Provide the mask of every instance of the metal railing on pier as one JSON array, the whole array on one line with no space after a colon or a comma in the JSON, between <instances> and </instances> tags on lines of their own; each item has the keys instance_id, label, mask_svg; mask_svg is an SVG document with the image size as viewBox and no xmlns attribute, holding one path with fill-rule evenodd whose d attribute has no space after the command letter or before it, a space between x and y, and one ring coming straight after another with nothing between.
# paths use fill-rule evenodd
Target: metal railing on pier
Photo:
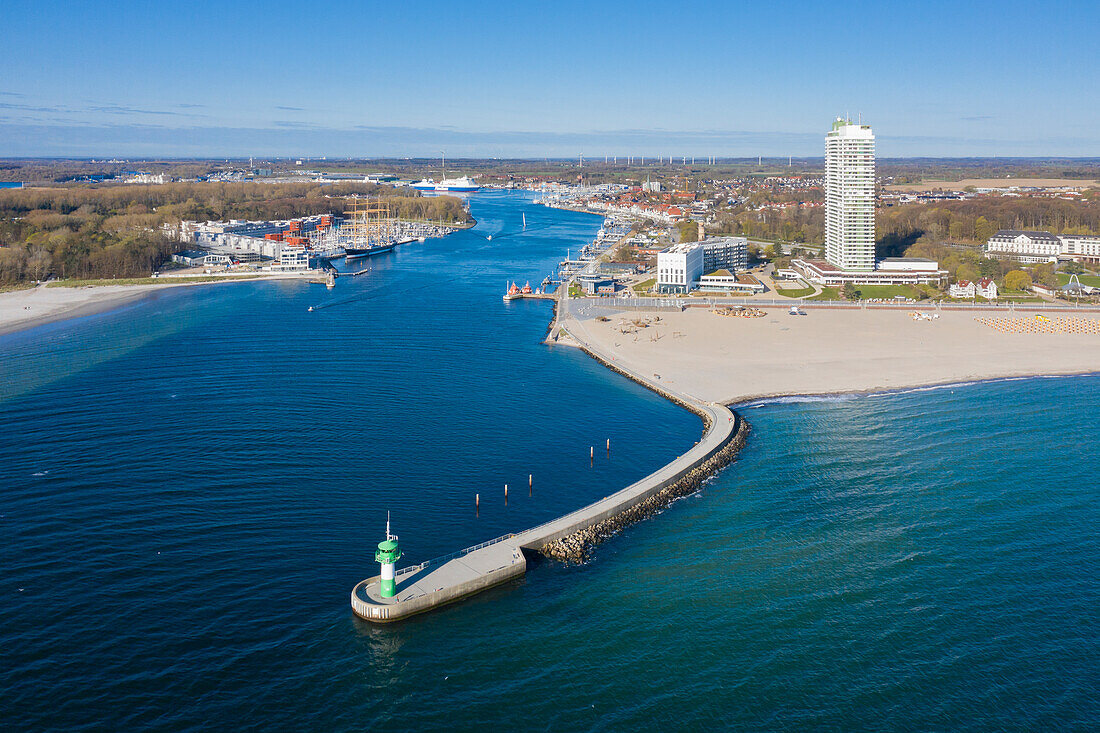
<instances>
[{"instance_id":1,"label":"metal railing on pier","mask_svg":"<svg viewBox=\"0 0 1100 733\"><path fill-rule=\"evenodd\" d=\"M470 553L499 543L515 537L515 533L510 533L494 539L442 556L427 560L417 565L405 567L395 572L395 579L411 573L419 572L430 567L439 566L453 559L464 556Z\"/></svg>"}]
</instances>

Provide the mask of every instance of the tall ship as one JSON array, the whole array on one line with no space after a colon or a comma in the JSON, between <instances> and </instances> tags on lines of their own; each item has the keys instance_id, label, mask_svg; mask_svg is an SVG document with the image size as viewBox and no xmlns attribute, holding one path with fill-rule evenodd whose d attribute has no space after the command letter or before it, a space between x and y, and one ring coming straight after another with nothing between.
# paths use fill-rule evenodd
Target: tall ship
<instances>
[{"instance_id":1,"label":"tall ship","mask_svg":"<svg viewBox=\"0 0 1100 733\"><path fill-rule=\"evenodd\" d=\"M359 199L352 199L351 210L345 212L347 219L339 229L338 238L339 246L344 250L346 262L392 251L397 243L394 228L394 223L387 206L384 202Z\"/></svg>"},{"instance_id":2,"label":"tall ship","mask_svg":"<svg viewBox=\"0 0 1100 733\"><path fill-rule=\"evenodd\" d=\"M442 181L436 182L432 177L413 183L412 187L421 191L446 192L476 192L481 188L474 180L467 176L463 176L459 178L447 178L445 170L445 155L442 155L441 162Z\"/></svg>"}]
</instances>

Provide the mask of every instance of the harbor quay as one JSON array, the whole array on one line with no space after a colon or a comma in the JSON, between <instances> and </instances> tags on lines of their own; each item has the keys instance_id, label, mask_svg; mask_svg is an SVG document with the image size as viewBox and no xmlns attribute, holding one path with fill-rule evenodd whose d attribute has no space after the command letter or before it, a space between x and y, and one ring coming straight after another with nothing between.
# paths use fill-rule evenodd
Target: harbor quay
<instances>
[{"instance_id":1,"label":"harbor quay","mask_svg":"<svg viewBox=\"0 0 1100 733\"><path fill-rule=\"evenodd\" d=\"M589 354L616 370L698 413L705 422L704 434L695 445L670 463L631 485L573 512L528 530L503 536L444 557L395 571L391 589L386 588L387 562L397 549L396 538L387 533L386 541L379 544L378 558L382 565L382 573L359 582L351 592L351 606L356 616L375 623L393 622L455 602L525 574L529 552L565 559L580 559L581 555L569 548L593 541L649 514L677 486L688 486L692 492L701 482L701 474L721 464L718 454L729 451L736 436L742 436L747 428L742 418L723 405L700 401L659 386L639 375L629 373L595 351L585 348Z\"/></svg>"}]
</instances>

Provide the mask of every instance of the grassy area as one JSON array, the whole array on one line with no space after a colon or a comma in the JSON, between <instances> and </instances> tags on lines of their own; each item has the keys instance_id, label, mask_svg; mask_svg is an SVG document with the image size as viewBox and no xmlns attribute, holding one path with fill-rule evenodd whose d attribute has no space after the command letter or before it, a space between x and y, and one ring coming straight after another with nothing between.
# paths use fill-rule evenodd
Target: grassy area
<instances>
[{"instance_id":1,"label":"grassy area","mask_svg":"<svg viewBox=\"0 0 1100 733\"><path fill-rule=\"evenodd\" d=\"M632 287L635 293L640 295L648 292L655 286L656 278L650 278Z\"/></svg>"},{"instance_id":2,"label":"grassy area","mask_svg":"<svg viewBox=\"0 0 1100 733\"><path fill-rule=\"evenodd\" d=\"M807 298L810 300L841 300L840 291L840 287L824 287L820 294Z\"/></svg>"},{"instance_id":3,"label":"grassy area","mask_svg":"<svg viewBox=\"0 0 1100 733\"><path fill-rule=\"evenodd\" d=\"M575 285L570 285L568 292L568 297L583 297L585 294L583 290L578 286L574 284Z\"/></svg>"},{"instance_id":4,"label":"grassy area","mask_svg":"<svg viewBox=\"0 0 1100 733\"><path fill-rule=\"evenodd\" d=\"M3 293L31 289L35 287L35 283L20 283L16 284L8 284L0 285L0 293Z\"/></svg>"},{"instance_id":5,"label":"grassy area","mask_svg":"<svg viewBox=\"0 0 1100 733\"><path fill-rule=\"evenodd\" d=\"M888 300L900 295L906 298L918 299L921 295L923 291L911 285L857 285L856 288L860 293L862 299L883 299Z\"/></svg>"},{"instance_id":6,"label":"grassy area","mask_svg":"<svg viewBox=\"0 0 1100 733\"><path fill-rule=\"evenodd\" d=\"M1027 291L1011 291L1002 289L998 291L997 301L1007 300L1011 300L1015 302L1042 302L1042 299Z\"/></svg>"},{"instance_id":7,"label":"grassy area","mask_svg":"<svg viewBox=\"0 0 1100 733\"><path fill-rule=\"evenodd\" d=\"M1100 287L1100 276L1083 274L1078 276L1081 283L1083 285L1094 287ZM1060 272L1057 273L1058 283L1059 286L1063 286L1069 283L1070 275L1065 273Z\"/></svg>"},{"instance_id":8,"label":"grassy area","mask_svg":"<svg viewBox=\"0 0 1100 733\"><path fill-rule=\"evenodd\" d=\"M804 298L814 293L814 288L810 287L791 289L784 289L776 287L776 293L781 296L792 298Z\"/></svg>"},{"instance_id":9,"label":"grassy area","mask_svg":"<svg viewBox=\"0 0 1100 733\"><path fill-rule=\"evenodd\" d=\"M241 275L239 276L204 276L155 278L151 277L141 278L97 279L75 279L54 281L48 282L47 287L78 287L124 285L172 284L187 283L218 282L261 278L261 275Z\"/></svg>"}]
</instances>

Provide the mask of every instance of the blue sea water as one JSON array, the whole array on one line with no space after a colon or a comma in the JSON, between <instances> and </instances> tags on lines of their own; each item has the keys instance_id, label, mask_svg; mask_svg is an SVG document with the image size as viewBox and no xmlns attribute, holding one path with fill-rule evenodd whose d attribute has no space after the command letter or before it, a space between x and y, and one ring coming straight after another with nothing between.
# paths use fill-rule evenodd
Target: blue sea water
<instances>
[{"instance_id":1,"label":"blue sea water","mask_svg":"<svg viewBox=\"0 0 1100 733\"><path fill-rule=\"evenodd\" d=\"M754 430L741 457L699 492L609 542L583 568L536 561L525 579L396 626L373 627L352 617L347 597L355 582L377 571L372 554L390 510L409 563L538 523L630 483L683 451L699 436L699 420L570 349L540 344L551 311L547 302L500 302L507 279L539 281L560 254L591 239L599 219L535 206L522 193L473 196L477 228L375 258L367 275L342 279L334 291L308 284L249 283L168 291L116 311L0 337L0 531L2 538L0 708L7 729L438 729L819 728L842 729L1090 729L1100 720L1100 526L1095 467L1100 377L1007 381L886 395L787 401L744 408Z\"/></svg>"}]
</instances>

